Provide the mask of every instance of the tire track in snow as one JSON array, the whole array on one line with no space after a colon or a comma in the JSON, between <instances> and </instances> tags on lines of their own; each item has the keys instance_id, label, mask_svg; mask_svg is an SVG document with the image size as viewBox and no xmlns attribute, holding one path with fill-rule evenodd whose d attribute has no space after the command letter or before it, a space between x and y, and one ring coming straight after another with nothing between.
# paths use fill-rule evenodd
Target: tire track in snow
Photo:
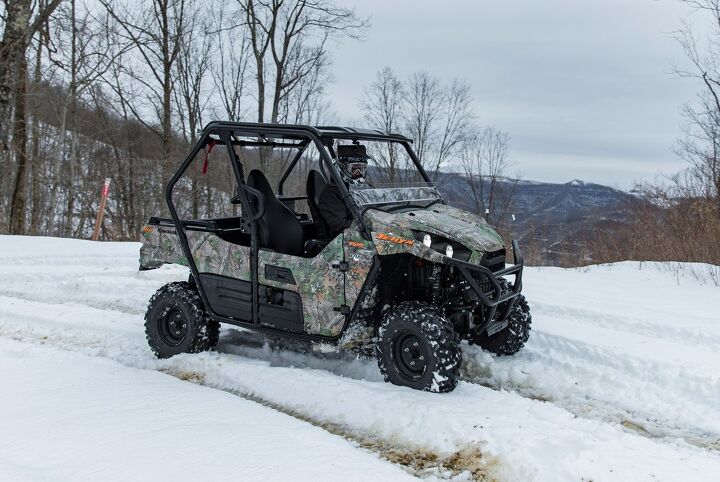
<instances>
[{"instance_id":1,"label":"tire track in snow","mask_svg":"<svg viewBox=\"0 0 720 482\"><path fill-rule=\"evenodd\" d=\"M354 430L345 425L314 417L281 404L275 403L253 394L206 382L203 372L190 372L180 369L171 368L159 370L180 379L221 390L254 402L316 426L334 435L340 436L350 441L392 463L399 465L411 474L421 478L436 478L452 480L493 481L499 480L494 472L501 462L497 456L484 455L480 444L471 443L454 452L446 454L415 444L401 443L397 440L390 440L365 432Z\"/></svg>"},{"instance_id":2,"label":"tire track in snow","mask_svg":"<svg viewBox=\"0 0 720 482\"><path fill-rule=\"evenodd\" d=\"M207 373L192 366L192 361L180 357L164 360L157 360L145 346L144 331L139 332L137 336L109 334L103 330L82 330L70 325L52 327L52 322L42 316L28 317L26 327L19 326L18 320L11 324L3 321L9 313L0 309L0 336L24 343L36 343L57 349L110 359L128 367L161 371L182 380L221 390L265 406L320 428L354 443L361 449L374 453L383 459L399 466L414 476L434 480L447 480L496 481L500 479L496 472L503 466L499 456L485 454L480 443L469 443L453 452L444 452L396 437L386 438L376 432L355 430L344 424L316 417L309 413L266 399L251 391L230 387L209 378ZM235 358L232 354L220 354L219 356ZM38 325L32 326L32 322L38 322Z\"/></svg>"},{"instance_id":3,"label":"tire track in snow","mask_svg":"<svg viewBox=\"0 0 720 482\"><path fill-rule=\"evenodd\" d=\"M229 390L275 404L284 411L304 415L320 424L330 424L340 431L347 431L359 445L365 444L389 460L409 464L412 473L431 478L447 478L457 473L455 480L463 480L467 474L452 472L463 467L474 474L475 480L492 479L527 480L539 467L519 456L514 441L524 437L524 430L520 425L508 448L513 455L511 461L504 461L505 450L483 451L483 445L477 445L481 432L468 438L463 437L451 450L432 448L444 438L430 426L427 437L417 439L397 430L401 426L394 419L403 420L406 411L419 402L432 404L411 412L421 417L429 407L451 409L446 418L456 429L458 422L466 426L468 421L451 414L459 407L445 405L442 396L404 390L401 395L390 385L357 381L306 368L300 362L305 356L285 360L278 366L264 366L261 358L255 359L220 353L181 355L168 360L157 360L146 347L141 317L117 312L107 312L89 307L61 313L62 306L16 300L0 299L0 335L26 342L40 343L63 349L112 359L134 368L175 371L179 377L201 382L213 388ZM563 410L535 407L530 403L516 403L526 399L509 394L488 398L494 401L485 408L503 407L486 421L497 428L505 425L505 413L512 406L537 413L530 434L531 440L539 430L544 433L557 429L561 430L560 440L569 439L581 446L608 430L579 420L562 429L552 421L559 417L564 420ZM345 394L373 394L370 414L382 409L393 415L389 419L380 416L373 422L367 421L354 425L345 423L344 411L330 408L338 404L336 384L342 385ZM287 397L299 389L307 390L318 395L317 401L308 406ZM488 397L472 389L473 396L464 402L470 402L475 412ZM113 319L104 319L100 325L76 324L82 320L93 320L104 315ZM498 432L490 432L491 439L495 439L505 428ZM508 470L518 471L523 475L507 474ZM288 366L298 366L300 370L285 368L284 363ZM245 381L248 369L254 374ZM482 423L486 416L474 417ZM420 444L423 440L431 442L426 446ZM334 404L328 406L328 395ZM661 445L652 450L663 450ZM697 457L686 451L686 456ZM467 387L459 391L467 393Z\"/></svg>"},{"instance_id":4,"label":"tire track in snow","mask_svg":"<svg viewBox=\"0 0 720 482\"><path fill-rule=\"evenodd\" d=\"M534 330L531 336L531 343L513 357L495 357L475 346L464 346L463 380L495 389L512 391L526 397L549 402L562 407L579 417L598 419L622 426L629 431L654 439L680 438L690 444L709 450L720 451L720 430L710 430L683 418L684 414L700 415L708 423L716 418L717 395L720 391L720 380L710 381L691 372L629 356L619 357L617 353L571 339ZM672 383L676 388L673 394L666 387Z\"/></svg>"},{"instance_id":5,"label":"tire track in snow","mask_svg":"<svg viewBox=\"0 0 720 482\"><path fill-rule=\"evenodd\" d=\"M704 333L686 328L674 326L660 326L641 320L625 317L621 317L607 313L600 313L591 310L560 306L553 304L533 302L532 307L534 317L543 316L562 317L581 325L590 325L630 334L646 336L650 338L664 340L689 347L701 347L720 351L720 336Z\"/></svg>"},{"instance_id":6,"label":"tire track in snow","mask_svg":"<svg viewBox=\"0 0 720 482\"><path fill-rule=\"evenodd\" d=\"M463 380L497 390L512 391L523 397L550 402L582 418L594 419L618 425L636 434L655 439L678 438L703 449L720 450L720 433L684 426L664 417L662 413L650 414L635 410L605 396L597 390L581 390L575 379L607 378L609 369L616 374L613 378L627 381L629 377L642 388L627 385L621 390L633 390L656 395L655 399L667 398L667 394L662 393L663 383L670 379L675 383L682 381L685 393L693 393L699 387L704 387L707 380L685 373L680 376L670 373L666 379L654 384L643 379L643 374L661 372L668 369L626 357L619 358L596 347L534 330L531 336L531 344L513 357L494 357L474 346L464 345ZM353 378L380 379L378 374L368 376L366 367L347 357L341 360L331 359L308 352L300 353L283 348L274 350L246 346L247 336L234 334L232 342L219 347L229 353L270 362L276 366L302 366L329 371L336 374ZM138 351L146 351L141 313L136 310L127 310L121 305L108 307L99 302L79 295L75 303L96 310L96 316L105 316L109 310L117 316L131 315L135 321L132 331L140 341ZM690 406L694 403L692 395L687 398L664 403L667 411ZM92 345L101 356L103 351L102 331L98 331ZM35 304L44 303L35 296L12 296L8 297ZM720 392L720 382L704 390L704 398ZM563 378L548 381L547 373L568 374ZM618 387L605 388L609 394L618 393ZM52 330L47 338L57 337L60 330ZM69 338L70 342L84 340L81 335ZM374 370L374 361L368 361Z\"/></svg>"}]
</instances>

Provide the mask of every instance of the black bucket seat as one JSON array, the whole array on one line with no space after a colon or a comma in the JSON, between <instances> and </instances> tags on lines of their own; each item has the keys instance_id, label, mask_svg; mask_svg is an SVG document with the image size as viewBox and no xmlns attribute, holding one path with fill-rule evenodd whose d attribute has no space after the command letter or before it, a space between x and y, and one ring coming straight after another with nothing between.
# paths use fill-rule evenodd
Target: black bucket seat
<instances>
[{"instance_id":1,"label":"black bucket seat","mask_svg":"<svg viewBox=\"0 0 720 482\"><path fill-rule=\"evenodd\" d=\"M329 236L329 230L327 224L318 207L320 196L323 190L328 184L322 173L314 169L309 171L306 186L307 200L314 224L315 232L315 236L319 239L327 239Z\"/></svg>"},{"instance_id":2,"label":"black bucket seat","mask_svg":"<svg viewBox=\"0 0 720 482\"><path fill-rule=\"evenodd\" d=\"M262 193L264 197L265 212L263 216L258 222L258 231L260 247L270 249L282 253L297 256L303 256L304 250L303 228L294 213L279 200L278 200L264 174L258 170L253 170L248 174L247 185L256 189Z\"/></svg>"}]
</instances>

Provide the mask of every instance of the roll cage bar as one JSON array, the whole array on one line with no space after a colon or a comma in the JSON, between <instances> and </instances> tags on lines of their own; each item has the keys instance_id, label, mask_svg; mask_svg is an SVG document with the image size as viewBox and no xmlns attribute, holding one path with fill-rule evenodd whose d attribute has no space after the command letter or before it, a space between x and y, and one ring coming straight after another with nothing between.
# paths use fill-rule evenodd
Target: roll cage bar
<instances>
[{"instance_id":1,"label":"roll cage bar","mask_svg":"<svg viewBox=\"0 0 720 482\"><path fill-rule=\"evenodd\" d=\"M217 142L214 136L227 146L235 170L238 164L237 157L231 146L259 146L297 148L298 151L278 181L277 194L282 195L285 182L301 158L306 148L313 142L321 155L320 166L324 174L329 174L338 186L345 201L360 228L361 233L369 240L370 236L357 205L351 196L333 162L335 155L332 145L333 141L340 139L358 141L365 140L397 143L403 146L425 182L432 182L417 156L411 147L413 140L400 134L386 133L379 130L334 126L320 126L256 123L214 121L207 124L200 133L200 138L195 147L166 188L166 199L170 207L172 188L197 153L210 142ZM241 169L236 175L239 187L245 185L244 172L241 165ZM237 140L238 135L246 137L256 137L262 139L258 141ZM298 142L276 142L277 137L283 140L294 140ZM239 188L247 191L247 186ZM239 199L242 205L243 195Z\"/></svg>"}]
</instances>

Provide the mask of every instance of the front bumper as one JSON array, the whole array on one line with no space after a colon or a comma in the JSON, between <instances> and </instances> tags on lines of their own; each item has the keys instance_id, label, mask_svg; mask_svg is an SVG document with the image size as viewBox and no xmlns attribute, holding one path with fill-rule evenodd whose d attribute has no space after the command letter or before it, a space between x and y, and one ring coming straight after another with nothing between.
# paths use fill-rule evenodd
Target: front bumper
<instances>
[{"instance_id":1,"label":"front bumper","mask_svg":"<svg viewBox=\"0 0 720 482\"><path fill-rule=\"evenodd\" d=\"M477 295L482 304L490 308L495 308L500 304L513 299L519 295L522 289L522 275L524 264L524 260L517 241L513 240L512 244L514 261L513 265L494 272L482 265L477 265L454 259L449 263L457 268ZM512 283L504 279L507 275L516 277Z\"/></svg>"}]
</instances>

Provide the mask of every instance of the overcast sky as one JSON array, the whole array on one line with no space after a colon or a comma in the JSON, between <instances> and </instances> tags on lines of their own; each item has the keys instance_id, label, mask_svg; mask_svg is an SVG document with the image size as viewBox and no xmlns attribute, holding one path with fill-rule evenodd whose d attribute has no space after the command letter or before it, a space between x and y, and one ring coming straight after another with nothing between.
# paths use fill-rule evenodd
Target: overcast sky
<instances>
[{"instance_id":1,"label":"overcast sky","mask_svg":"<svg viewBox=\"0 0 720 482\"><path fill-rule=\"evenodd\" d=\"M693 99L699 87L690 80L678 78L671 73L674 65L685 65L680 48L670 35L680 27L681 18L701 19L678 0L434 0L338 0L341 4L354 6L359 14L371 17L372 25L364 42L346 41L333 49L335 82L328 91L343 123L362 117L357 105L364 87L371 83L379 69L388 64L402 77L423 68L446 79L457 77L471 81L479 122L508 131L512 137L511 156L517 170L527 179L562 182L576 178L627 188L636 180L652 180L658 173L670 174L684 167L671 150L680 133L682 104Z\"/></svg>"}]
</instances>

